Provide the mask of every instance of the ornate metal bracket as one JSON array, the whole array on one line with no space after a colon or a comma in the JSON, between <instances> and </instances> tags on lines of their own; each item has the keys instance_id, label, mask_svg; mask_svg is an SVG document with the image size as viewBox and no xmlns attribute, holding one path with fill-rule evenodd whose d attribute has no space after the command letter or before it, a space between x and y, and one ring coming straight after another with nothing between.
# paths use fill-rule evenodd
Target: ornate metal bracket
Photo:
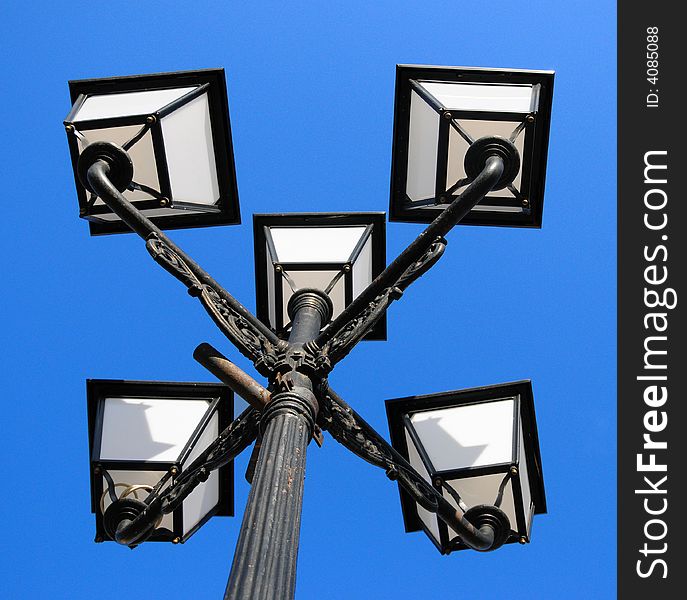
<instances>
[{"instance_id":1,"label":"ornate metal bracket","mask_svg":"<svg viewBox=\"0 0 687 600\"><path fill-rule=\"evenodd\" d=\"M146 248L154 260L186 286L190 295L198 298L212 319L225 336L237 347L242 354L252 360L260 373L267 376L272 373L277 360L276 354L277 348L258 331L249 320L224 299L215 287L200 280L189 267L181 256L154 233L146 241ZM282 341L278 346L286 346Z\"/></svg>"},{"instance_id":2,"label":"ornate metal bracket","mask_svg":"<svg viewBox=\"0 0 687 600\"><path fill-rule=\"evenodd\" d=\"M252 408L248 408L228 426L200 456L189 465L188 469L183 471L173 486L160 495L162 513L166 514L175 510L192 491L201 483L207 480L211 472L227 464L253 442L257 436L260 417L260 413Z\"/></svg>"},{"instance_id":3,"label":"ornate metal bracket","mask_svg":"<svg viewBox=\"0 0 687 600\"><path fill-rule=\"evenodd\" d=\"M339 315L314 341L328 357L332 366L346 355L362 338L369 329L384 313L392 301L400 297L403 290L435 264L442 254L445 246L444 236L493 188L499 183L504 172L505 163L501 157L489 154L485 158L482 170L462 193L356 298Z\"/></svg>"},{"instance_id":4,"label":"ornate metal bracket","mask_svg":"<svg viewBox=\"0 0 687 600\"><path fill-rule=\"evenodd\" d=\"M431 268L443 255L447 243L444 238L437 238L419 259L410 265L395 282L388 286L363 309L356 317L351 320L330 340L323 347L320 352L320 362L328 364L329 368L344 358L367 333L373 328L376 323L384 314L392 302L400 298L407 287Z\"/></svg>"},{"instance_id":5,"label":"ornate metal bracket","mask_svg":"<svg viewBox=\"0 0 687 600\"><path fill-rule=\"evenodd\" d=\"M169 473L163 476L143 502L126 499L113 502L105 513L105 520L113 523L113 536L119 543L131 546L139 545L152 534L156 524L162 516L175 511L197 486L207 480L211 472L225 465L252 443L257 436L260 414L256 409L249 408L233 421L191 465L179 475L173 485L161 491L169 479Z\"/></svg>"},{"instance_id":6,"label":"ornate metal bracket","mask_svg":"<svg viewBox=\"0 0 687 600\"><path fill-rule=\"evenodd\" d=\"M489 551L500 547L508 537L509 529L505 530L491 520L485 525L480 522L477 514L478 527L465 517L466 512L462 506L455 507L414 469L407 460L392 447L341 398L324 381L320 389L321 424L336 440L362 459L385 470L387 477L398 482L423 508L434 513L458 534L461 541L477 551Z\"/></svg>"},{"instance_id":7,"label":"ornate metal bracket","mask_svg":"<svg viewBox=\"0 0 687 600\"><path fill-rule=\"evenodd\" d=\"M100 144L104 149L82 154L90 164L80 165L80 171L85 173L83 184L105 202L133 231L146 240L146 246L153 259L186 286L190 294L199 297L207 311L221 330L242 353L253 361L258 371L265 375L271 374L275 362L274 353L284 344L275 333L262 323L225 290L205 271L178 247L157 227L124 197L110 179L111 165L98 154L111 149L111 144ZM127 154L119 149L120 153Z\"/></svg>"},{"instance_id":8,"label":"ornate metal bracket","mask_svg":"<svg viewBox=\"0 0 687 600\"><path fill-rule=\"evenodd\" d=\"M504 161L498 156L486 155L484 167L467 188L314 340L299 344L283 341L227 292L121 194L130 180L115 186L108 176L119 160L129 164L130 159L124 150L114 147L117 152L112 159L110 145L102 145L89 152L84 151L79 169L85 186L100 198L145 241L147 249L155 261L186 286L192 296L197 297L220 330L274 385L304 377L319 386L320 415L319 422L338 441L367 462L384 469L390 479L397 480L420 505L436 514L456 532L464 543L478 550L492 550L506 539L492 517L481 521L476 513L476 526L467 518L462 506L454 507L372 428L329 388L324 377L363 337L407 287L434 265L443 254L446 244L443 236L499 182L504 171ZM162 490L170 477L163 477L144 502L128 499L113 502L104 516L116 526L113 537L120 543L134 545L146 539L152 532L161 515L171 512L214 470L230 461L256 438L260 413L251 407L234 421L179 477L172 486Z\"/></svg>"}]
</instances>

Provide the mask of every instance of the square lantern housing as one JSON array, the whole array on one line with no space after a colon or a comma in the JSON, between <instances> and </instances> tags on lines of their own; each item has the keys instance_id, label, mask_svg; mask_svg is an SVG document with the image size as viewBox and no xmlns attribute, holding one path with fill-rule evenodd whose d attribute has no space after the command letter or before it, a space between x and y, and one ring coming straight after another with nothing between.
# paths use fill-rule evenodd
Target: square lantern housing
<instances>
[{"instance_id":1,"label":"square lantern housing","mask_svg":"<svg viewBox=\"0 0 687 600\"><path fill-rule=\"evenodd\" d=\"M505 70L474 68L397 65L390 207L390 221L401 221L429 223L460 194L471 181L465 170L465 156L470 145L479 138L496 136L509 139L517 149L520 159L520 167L511 184L501 189L494 189L461 220L462 224L531 227L541 227L543 201L554 75L552 71Z\"/></svg>"},{"instance_id":2,"label":"square lantern housing","mask_svg":"<svg viewBox=\"0 0 687 600\"><path fill-rule=\"evenodd\" d=\"M211 444L233 419L233 395L230 389L220 384L125 381L115 380L87 380L91 492L91 510L96 516L96 542L111 540L103 525L103 515L111 501L106 473L112 478L117 497L129 497L144 501L152 487L166 476L162 490L169 488L192 462ZM213 515L233 516L233 461L225 466L212 472L207 481L199 485L174 512L164 515L150 539L156 541L184 542Z\"/></svg>"},{"instance_id":3,"label":"square lantern housing","mask_svg":"<svg viewBox=\"0 0 687 600\"><path fill-rule=\"evenodd\" d=\"M172 229L241 223L230 128L224 69L203 70L135 76L69 81L69 88L73 107L64 121L69 144L81 216L89 221L91 235L128 232L130 228L99 199L85 189L77 175L77 162L85 147L94 142L109 142L121 147L129 153L134 167L133 183L122 194L162 229Z\"/></svg>"},{"instance_id":4,"label":"square lantern housing","mask_svg":"<svg viewBox=\"0 0 687 600\"><path fill-rule=\"evenodd\" d=\"M497 506L507 515L511 530L508 542L529 543L532 515L547 512L531 383L523 381L513 383L386 401L392 444L428 482L452 504L458 507L458 498L468 509L481 505ZM462 542L452 543L458 535L435 515L418 504L399 486L402 509L406 533L423 530L443 555L467 547Z\"/></svg>"},{"instance_id":5,"label":"square lantern housing","mask_svg":"<svg viewBox=\"0 0 687 600\"><path fill-rule=\"evenodd\" d=\"M287 337L291 324L287 312L288 301L296 289L315 288L325 291L331 298L334 310L332 318L336 318L384 269L386 265L385 213L314 213L260 214L254 215L254 231L257 317L283 337ZM384 316L364 339L371 340L386 340L386 317Z\"/></svg>"}]
</instances>

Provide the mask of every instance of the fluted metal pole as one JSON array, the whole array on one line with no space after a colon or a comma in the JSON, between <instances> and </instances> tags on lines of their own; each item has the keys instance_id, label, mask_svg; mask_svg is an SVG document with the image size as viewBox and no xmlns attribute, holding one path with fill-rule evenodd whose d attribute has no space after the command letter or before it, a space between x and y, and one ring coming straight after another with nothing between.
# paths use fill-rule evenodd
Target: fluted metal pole
<instances>
[{"instance_id":1,"label":"fluted metal pole","mask_svg":"<svg viewBox=\"0 0 687 600\"><path fill-rule=\"evenodd\" d=\"M313 434L318 407L310 379L294 370L286 375L291 384L288 389L274 394L261 416L262 442L224 600L290 600L294 597L307 446ZM319 333L322 323L328 321L331 315L331 307L317 294L306 292L289 305L293 325L289 340L290 347L296 351Z\"/></svg>"}]
</instances>

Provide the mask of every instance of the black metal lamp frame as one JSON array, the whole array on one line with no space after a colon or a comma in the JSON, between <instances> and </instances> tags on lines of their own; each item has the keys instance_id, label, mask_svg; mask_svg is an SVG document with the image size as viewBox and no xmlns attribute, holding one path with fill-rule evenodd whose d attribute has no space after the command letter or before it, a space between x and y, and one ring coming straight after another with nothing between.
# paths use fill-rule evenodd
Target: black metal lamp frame
<instances>
[{"instance_id":1,"label":"black metal lamp frame","mask_svg":"<svg viewBox=\"0 0 687 600\"><path fill-rule=\"evenodd\" d=\"M234 414L233 392L224 385L218 384L187 382L161 382L88 379L87 384L87 394L89 437L89 446L91 454L91 511L96 517L96 543L112 539L106 530L99 504L103 494L115 491L102 484L109 470L139 470L164 472L172 488L175 484L175 480L183 474L183 464L206 424L206 420L201 421L176 461L148 461L100 460L100 443L102 438L104 398L152 398L203 399L211 402L206 417L214 412L218 415L218 429L223 432L230 424ZM233 461L219 468L219 498L217 503L200 522L184 534L183 512L180 505L173 513L173 530L154 529L148 541L184 542L189 538L213 516L234 516L233 489Z\"/></svg>"},{"instance_id":2,"label":"black metal lamp frame","mask_svg":"<svg viewBox=\"0 0 687 600\"><path fill-rule=\"evenodd\" d=\"M140 210L167 208L185 209L191 212L152 217L151 221L166 230L225 224L237 224L241 222L230 125L226 83L224 69L206 69L191 71L69 81L72 108L64 122L67 133L71 158L74 169L80 216L88 221L91 235L126 233L132 231L125 221L103 221L102 215L112 213L107 204L95 204L96 196L82 185L77 170L79 151L78 136L90 130L135 125L141 128L123 147L126 151L150 132L157 166L157 173L160 189L152 189L132 181L131 186L148 194L150 199L135 200L131 203ZM169 173L160 121L166 114L186 104L207 91L215 161L222 168L217 171L219 194L217 202L212 205L190 204L174 200L171 191ZM72 119L88 96L129 92L165 89L195 87L192 91L154 113L88 120L75 123Z\"/></svg>"},{"instance_id":3,"label":"black metal lamp frame","mask_svg":"<svg viewBox=\"0 0 687 600\"><path fill-rule=\"evenodd\" d=\"M263 323L270 324L267 285L267 259L269 254L275 270L275 281L279 282L282 276L288 277L289 272L299 270L336 270L344 281L345 305L349 304L353 301L352 263L356 260L369 236L373 234L372 247L372 275L373 279L383 271L386 263L386 247L385 216L383 212L370 212L366 213L315 213L255 214L253 218L257 316ZM310 263L304 265L281 262L274 263L274 258L278 256L268 228L281 226L287 227L348 226L366 226L367 230L354 249L347 262L334 263ZM274 327L281 338L291 323L284 323L282 311L283 301L282 287L278 284L275 289L276 321ZM366 335L365 340L386 340L386 319L383 315Z\"/></svg>"},{"instance_id":4,"label":"black metal lamp frame","mask_svg":"<svg viewBox=\"0 0 687 600\"><path fill-rule=\"evenodd\" d=\"M376 325L391 304L402 296L406 288L436 263L446 247L445 235L508 173L509 149L497 145L474 149L473 158L483 167L461 194L331 322L331 299L318 290L301 290L290 299L288 310L292 325L288 340L284 340L247 310L120 193L129 183L121 178L131 160L122 149L112 145L81 154L79 169L84 187L102 199L133 231L143 238L153 259L186 286L190 295L197 297L219 329L269 382L266 389L208 345L200 344L193 356L251 404L179 477L172 488L153 491L141 505L120 512L115 524L115 539L122 544L137 545L152 535L157 518L174 510L212 470L224 466L258 437L250 474L252 485L224 598L238 599L293 598L294 592L306 449L311 438L321 441L322 429L362 459L383 469L389 478L398 482L416 502L435 514L458 533L463 543L479 551L494 550L505 542L510 529L500 510L466 512L453 506L343 400L330 387L326 376Z\"/></svg>"},{"instance_id":5,"label":"black metal lamp frame","mask_svg":"<svg viewBox=\"0 0 687 600\"><path fill-rule=\"evenodd\" d=\"M454 127L469 145L475 142L460 125L463 119L518 122L511 135L511 142L524 135L521 182L519 188L509 185L513 198L493 197L488 194L461 220L460 224L527 227L541 227L554 76L553 71L512 70L408 65L397 65L396 80L391 186L389 212L389 221L431 223L471 180L466 178L447 188L449 132ZM406 195L411 91L416 92L441 116L439 126L435 197L425 200L413 201ZM528 114L492 111L487 112L446 110L433 96L418 84L425 81L441 82L533 85L535 101Z\"/></svg>"},{"instance_id":6,"label":"black metal lamp frame","mask_svg":"<svg viewBox=\"0 0 687 600\"><path fill-rule=\"evenodd\" d=\"M546 503L531 381L515 382L443 393L410 397L385 401L392 445L405 457L409 454L405 431L410 435L437 492L443 493L446 481L455 479L500 473L507 478L517 474L518 464L526 460L529 483L536 514L546 514ZM445 471L438 471L427 454L408 416L415 412L478 404L511 397L514 402L512 461L498 464ZM441 552L445 554L454 550L468 548L461 540L451 539L446 522L438 522L440 539L436 539L419 518L415 500L399 484L399 492L406 533L423 530ZM505 543L528 543L528 526L523 515L517 510L517 523L511 523L512 532ZM517 506L522 505L522 491L519 479L516 475L513 479L514 498ZM525 456L519 456L519 418L523 429Z\"/></svg>"}]
</instances>

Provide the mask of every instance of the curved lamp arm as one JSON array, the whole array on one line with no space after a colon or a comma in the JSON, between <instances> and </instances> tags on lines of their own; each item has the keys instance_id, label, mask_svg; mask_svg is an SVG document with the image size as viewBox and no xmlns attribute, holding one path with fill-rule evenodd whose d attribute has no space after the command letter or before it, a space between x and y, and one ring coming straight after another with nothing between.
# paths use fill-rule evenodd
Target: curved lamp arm
<instances>
[{"instance_id":1,"label":"curved lamp arm","mask_svg":"<svg viewBox=\"0 0 687 600\"><path fill-rule=\"evenodd\" d=\"M156 485L144 502L137 508L141 511L132 519L122 518L117 525L112 527L115 531L114 540L125 545L135 545L144 541L151 535L160 517L174 511L199 484L206 480L212 471L228 463L256 439L260 414L270 400L270 393L249 375L236 366L208 343L202 343L195 350L193 355L195 359L252 406L232 422L204 452L180 475L173 485L161 493L160 491L170 477L169 473L165 474ZM136 513L136 507L129 501L133 508L131 513Z\"/></svg>"},{"instance_id":2,"label":"curved lamp arm","mask_svg":"<svg viewBox=\"0 0 687 600\"><path fill-rule=\"evenodd\" d=\"M499 183L504 173L505 165L503 156L492 154L485 157L483 169L467 188L358 296L349 304L314 341L326 356L331 366L345 357L379 319L393 301L401 296L404 289L433 265L441 255L446 243L443 238L455 225Z\"/></svg>"},{"instance_id":3,"label":"curved lamp arm","mask_svg":"<svg viewBox=\"0 0 687 600\"><path fill-rule=\"evenodd\" d=\"M507 517L498 514L500 510L495 508L485 515L470 511L467 519L465 511L452 505L419 474L402 455L391 446L340 397L329 386L325 380L320 391L320 398L323 405L321 411L324 421L323 426L336 440L358 456L377 467L383 468L390 479L395 480L425 509L434 513L452 529L457 533L461 541L471 548L480 551L490 551L499 548L507 539L510 533Z\"/></svg>"},{"instance_id":4,"label":"curved lamp arm","mask_svg":"<svg viewBox=\"0 0 687 600\"><path fill-rule=\"evenodd\" d=\"M255 440L258 431L259 411L253 408L248 408L227 427L202 454L195 459L180 475L172 486L160 492L170 475L163 476L144 502L127 499L114 501L105 512L104 520L111 523L112 537L120 544L134 546L143 542L153 533L157 523L163 515L173 512L197 486L207 480L211 472L227 464Z\"/></svg>"},{"instance_id":5,"label":"curved lamp arm","mask_svg":"<svg viewBox=\"0 0 687 600\"><path fill-rule=\"evenodd\" d=\"M117 171L117 162L103 158L96 153L84 151L80 160L88 161L92 164L80 165L80 172L85 174L83 184L96 195L136 233L145 240L148 251L159 264L188 287L190 294L198 297L214 321L231 342L246 356L254 362L258 371L266 375L271 373L274 362L274 351L284 343L275 334L223 288L202 268L124 197L112 181L111 171Z\"/></svg>"}]
</instances>

